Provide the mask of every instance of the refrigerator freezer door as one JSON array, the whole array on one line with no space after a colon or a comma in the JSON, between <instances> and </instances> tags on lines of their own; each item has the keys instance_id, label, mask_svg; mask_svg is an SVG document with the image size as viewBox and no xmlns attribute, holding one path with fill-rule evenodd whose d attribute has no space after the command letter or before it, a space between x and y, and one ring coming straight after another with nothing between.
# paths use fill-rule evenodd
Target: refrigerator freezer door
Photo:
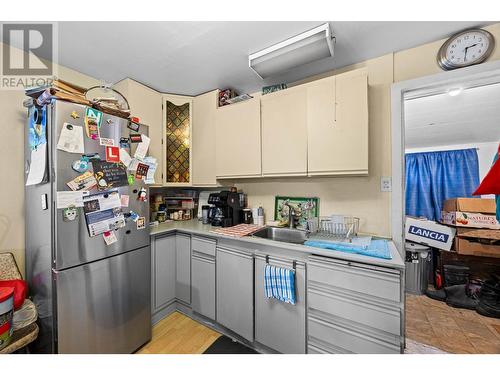
<instances>
[{"instance_id":1,"label":"refrigerator freezer door","mask_svg":"<svg viewBox=\"0 0 500 375\"><path fill-rule=\"evenodd\" d=\"M149 203L137 200L137 195L142 187L148 188L141 180L135 180L135 185L117 188L121 194L129 195L129 207L123 207L124 213L132 211L145 218L145 229L138 230L135 222L128 220L126 226L116 231L117 242L106 246L102 235L90 237L82 207L74 221L63 221L63 209L55 209L56 237L56 249L54 263L54 268L59 270L90 262L149 245ZM53 108L52 134L53 144L57 144L58 138L64 123L85 127L84 120L86 106L57 101ZM66 152L53 147L54 161L54 195L58 191L70 191L66 183L80 175L72 169L72 163L80 158L81 154ZM103 114L100 130L101 138L113 139L116 146L119 146L120 138L127 137L134 132L127 128L128 121L111 115ZM84 142L85 154L98 153L101 159L106 161L105 146L100 145L99 140L90 139L84 133ZM138 133L147 134L148 130L146 126L141 126ZM137 143L132 143L132 150L128 150L133 156ZM74 111L79 117L74 119Z\"/></svg>"},{"instance_id":2,"label":"refrigerator freezer door","mask_svg":"<svg viewBox=\"0 0 500 375\"><path fill-rule=\"evenodd\" d=\"M57 325L58 353L131 353L151 339L150 268L150 247L147 247L74 268L54 272L54 276L57 293Z\"/></svg>"}]
</instances>

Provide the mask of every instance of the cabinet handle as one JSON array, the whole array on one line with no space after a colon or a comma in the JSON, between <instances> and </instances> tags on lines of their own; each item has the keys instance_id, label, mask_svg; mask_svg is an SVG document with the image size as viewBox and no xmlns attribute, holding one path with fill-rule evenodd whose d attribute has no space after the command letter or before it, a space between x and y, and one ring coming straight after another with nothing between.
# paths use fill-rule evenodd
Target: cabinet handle
<instances>
[{"instance_id":1,"label":"cabinet handle","mask_svg":"<svg viewBox=\"0 0 500 375\"><path fill-rule=\"evenodd\" d=\"M335 100L334 105L334 120L333 124L334 126L337 122L337 106L338 104Z\"/></svg>"}]
</instances>

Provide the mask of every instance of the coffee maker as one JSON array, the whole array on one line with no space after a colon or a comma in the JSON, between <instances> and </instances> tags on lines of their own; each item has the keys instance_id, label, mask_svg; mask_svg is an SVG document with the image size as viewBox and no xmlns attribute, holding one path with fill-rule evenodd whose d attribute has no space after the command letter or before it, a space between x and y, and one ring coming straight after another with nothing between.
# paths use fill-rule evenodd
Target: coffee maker
<instances>
[{"instance_id":1,"label":"coffee maker","mask_svg":"<svg viewBox=\"0 0 500 375\"><path fill-rule=\"evenodd\" d=\"M213 210L210 213L210 219L212 226L230 227L241 223L242 213L242 208L240 202L240 195L236 192L222 191L218 193L211 193L208 199L208 203L215 206Z\"/></svg>"}]
</instances>

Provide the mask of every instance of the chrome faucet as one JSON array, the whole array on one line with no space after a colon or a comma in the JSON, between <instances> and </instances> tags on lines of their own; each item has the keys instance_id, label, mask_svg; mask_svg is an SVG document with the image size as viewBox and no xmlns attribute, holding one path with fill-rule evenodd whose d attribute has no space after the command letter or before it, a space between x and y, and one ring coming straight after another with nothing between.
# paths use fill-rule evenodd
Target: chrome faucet
<instances>
[{"instance_id":1,"label":"chrome faucet","mask_svg":"<svg viewBox=\"0 0 500 375\"><path fill-rule=\"evenodd\" d=\"M289 199L288 199L283 202L282 206L287 206L288 208L288 227L292 229L296 228L298 222L298 218L301 216L297 211L290 203Z\"/></svg>"}]
</instances>

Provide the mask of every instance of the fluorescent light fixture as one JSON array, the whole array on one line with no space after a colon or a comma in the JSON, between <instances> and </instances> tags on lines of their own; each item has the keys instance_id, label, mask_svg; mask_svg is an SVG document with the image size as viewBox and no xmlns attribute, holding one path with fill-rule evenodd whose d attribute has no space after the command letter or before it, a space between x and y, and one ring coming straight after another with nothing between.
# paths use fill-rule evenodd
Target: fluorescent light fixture
<instances>
[{"instance_id":1,"label":"fluorescent light fixture","mask_svg":"<svg viewBox=\"0 0 500 375\"><path fill-rule=\"evenodd\" d=\"M283 72L292 68L325 58L329 57L333 57L334 53L333 45L334 43L329 24L327 23L259 51L249 55L249 67L257 73L262 78L266 78Z\"/></svg>"},{"instance_id":2,"label":"fluorescent light fixture","mask_svg":"<svg viewBox=\"0 0 500 375\"><path fill-rule=\"evenodd\" d=\"M453 88L448 90L448 94L451 96L456 96L460 94L463 90L462 88Z\"/></svg>"}]
</instances>

